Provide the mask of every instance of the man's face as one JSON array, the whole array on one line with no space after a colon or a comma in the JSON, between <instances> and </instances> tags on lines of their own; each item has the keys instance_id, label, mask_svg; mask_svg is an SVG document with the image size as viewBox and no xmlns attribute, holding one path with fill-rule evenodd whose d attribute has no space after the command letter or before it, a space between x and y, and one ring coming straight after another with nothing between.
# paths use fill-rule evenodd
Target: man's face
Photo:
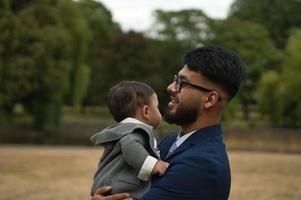
<instances>
[{"instance_id":1,"label":"man's face","mask_svg":"<svg viewBox=\"0 0 301 200\"><path fill-rule=\"evenodd\" d=\"M196 121L200 114L202 114L203 106L202 99L207 92L205 91L201 91L195 88L188 84L176 84L180 81L173 81L167 88L167 90L170 95L170 101L164 115L165 120L169 123L173 123L179 125L187 125ZM184 81L192 84L205 87L206 85L206 81L202 79L201 75L198 73L190 70L185 66L178 72L178 77Z\"/></svg>"}]
</instances>

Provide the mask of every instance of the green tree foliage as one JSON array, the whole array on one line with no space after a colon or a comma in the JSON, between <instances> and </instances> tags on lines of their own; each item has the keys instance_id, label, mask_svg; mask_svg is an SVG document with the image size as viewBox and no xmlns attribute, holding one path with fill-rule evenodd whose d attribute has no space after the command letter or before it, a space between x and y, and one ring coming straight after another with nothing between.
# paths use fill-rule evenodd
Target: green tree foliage
<instances>
[{"instance_id":1,"label":"green tree foliage","mask_svg":"<svg viewBox=\"0 0 301 200\"><path fill-rule=\"evenodd\" d=\"M98 72L100 81L97 83L98 95L99 103L105 103L105 97L108 91L109 87L113 85L122 80L133 80L144 81L150 84L156 88L163 85L161 83L164 77L161 76L160 71L160 58L155 56L158 54L151 48L150 41L145 38L141 33L136 33L131 31L127 33L121 33L113 38L109 45L109 47L104 53L103 62L107 66L102 68Z\"/></svg>"},{"instance_id":2,"label":"green tree foliage","mask_svg":"<svg viewBox=\"0 0 301 200\"><path fill-rule=\"evenodd\" d=\"M279 115L277 108L279 107L277 99L278 94L276 94L279 89L279 82L280 78L278 73L275 71L269 71L264 74L261 79L259 84L258 91L258 105L259 109L263 114L268 116L269 118L273 123L273 125L277 124L278 119Z\"/></svg>"},{"instance_id":3,"label":"green tree foliage","mask_svg":"<svg viewBox=\"0 0 301 200\"><path fill-rule=\"evenodd\" d=\"M99 2L91 0L82 0L78 1L66 0L46 0L42 1L34 0L4 0L0 2L0 27L2 31L0 38L0 111L1 119L6 119L13 109L16 104L22 104L27 112L32 116L34 126L43 129L49 129L57 126L61 116L61 110L65 99L74 106L75 111L79 111L83 101L87 94L94 96L93 90L91 90L90 83L98 88L99 80L101 83L101 71L107 66L102 59L104 53L111 39L116 32L120 32L120 26L113 22L111 13Z\"/></svg>"},{"instance_id":4,"label":"green tree foliage","mask_svg":"<svg viewBox=\"0 0 301 200\"><path fill-rule=\"evenodd\" d=\"M61 108L63 104L63 97L68 88L68 79L70 67L71 56L69 47L70 47L71 38L67 31L61 25L60 19L57 14L59 10L55 1L44 2L39 1L20 10L17 14L20 21L20 44L17 55L15 69L11 74L14 77L17 73L21 78L29 72L29 76L24 83L30 89L25 94L17 99L33 117L33 123L37 128L46 129L50 129L58 125L61 114ZM15 86L15 80L7 81ZM24 69L24 72L18 73L20 69ZM24 85L20 82L20 86ZM8 89L13 88L8 86ZM9 67L13 70L15 68Z\"/></svg>"},{"instance_id":5,"label":"green tree foliage","mask_svg":"<svg viewBox=\"0 0 301 200\"><path fill-rule=\"evenodd\" d=\"M73 101L72 103L74 107L74 111L78 113L80 112L82 107L82 103L87 94L87 90L90 82L90 78L91 70L89 67L84 65L85 66L81 66L77 71L76 70L77 74L75 74L74 87Z\"/></svg>"},{"instance_id":6,"label":"green tree foliage","mask_svg":"<svg viewBox=\"0 0 301 200\"><path fill-rule=\"evenodd\" d=\"M0 116L1 114L0 120L3 121L8 118L13 108L14 103L16 98L14 96L14 92L21 96L23 95L17 91L20 86L15 85L13 89L9 89L7 79L11 79L10 76L12 70L9 65L14 65L12 64L15 60L15 53L17 52L19 44L19 36L20 38L19 29L19 21L17 17L11 12L10 7L10 2L7 0L1 2L0 6L0 28L1 32L0 37L0 98ZM22 82L27 77L17 77L16 80ZM23 90L28 86L25 84Z\"/></svg>"},{"instance_id":7,"label":"green tree foliage","mask_svg":"<svg viewBox=\"0 0 301 200\"><path fill-rule=\"evenodd\" d=\"M294 32L294 33L290 38L288 43L286 47L284 64L282 68L286 71L293 71L300 72L301 68L301 58L300 54L301 50L301 26L299 29Z\"/></svg>"},{"instance_id":8,"label":"green tree foliage","mask_svg":"<svg viewBox=\"0 0 301 200\"><path fill-rule=\"evenodd\" d=\"M284 48L287 40L291 34L292 29L296 28L301 26L301 14L300 10L301 6L301 1L297 0L235 0L231 7L230 15L245 20L256 22L261 24L268 30L271 37L279 48Z\"/></svg>"},{"instance_id":9,"label":"green tree foliage","mask_svg":"<svg viewBox=\"0 0 301 200\"><path fill-rule=\"evenodd\" d=\"M88 55L88 51L89 43L91 39L91 32L79 5L79 4L69 0L60 1L59 8L59 17L63 25L68 32L71 37L70 47L71 51L71 57L70 82L70 89L68 92L67 98L68 102L72 104L75 111L79 111L86 93L87 88L89 84L90 78L90 73L82 73L85 71L89 71L89 66L86 65L86 60ZM83 80L85 83L76 82ZM86 77L77 77L79 76L88 76Z\"/></svg>"},{"instance_id":10,"label":"green tree foliage","mask_svg":"<svg viewBox=\"0 0 301 200\"><path fill-rule=\"evenodd\" d=\"M82 0L78 1L66 0L46 0L42 1L34 0L4 0L0 2L0 27L2 32L0 36L0 111L1 119L7 119L16 104L22 104L27 112L32 116L34 126L38 128L45 129L56 127L60 119L62 106L65 100L74 106L75 111L79 111L83 101L88 92L92 97L95 93L89 86L90 84L97 87L101 76L100 71L107 66L102 59L105 50L116 32L120 32L120 26L113 22L111 13L99 2L91 0Z\"/></svg>"},{"instance_id":11,"label":"green tree foliage","mask_svg":"<svg viewBox=\"0 0 301 200\"><path fill-rule=\"evenodd\" d=\"M282 68L282 72L280 77L283 78L283 85L284 89L279 91L283 92L278 96L278 98L281 104L282 110L281 108L283 120L283 126L296 127L301 127L301 101L300 103L301 97L300 89L301 81L301 60L300 56L301 48L301 29L297 29L292 35L288 41L285 52L285 58L284 63ZM280 84L282 81L280 79Z\"/></svg>"},{"instance_id":12,"label":"green tree foliage","mask_svg":"<svg viewBox=\"0 0 301 200\"><path fill-rule=\"evenodd\" d=\"M60 119L63 102L63 98L69 86L69 74L72 62L72 36L62 21L59 14L61 11L59 1L52 0L46 1L12 1L7 0L5 6L1 7L1 19L0 23L1 29L6 31L0 36L1 80L2 112L11 113L13 108L16 103L22 104L27 112L32 116L34 127L44 129L50 129L58 125Z\"/></svg>"},{"instance_id":13,"label":"green tree foliage","mask_svg":"<svg viewBox=\"0 0 301 200\"><path fill-rule=\"evenodd\" d=\"M157 10L154 12L155 22L153 26L152 30L149 34L161 40L166 41L180 41L188 48L196 47L197 46L201 46L207 38L209 33L208 25L209 19L201 10L191 9L190 10L172 11L167 11Z\"/></svg>"},{"instance_id":14,"label":"green tree foliage","mask_svg":"<svg viewBox=\"0 0 301 200\"><path fill-rule=\"evenodd\" d=\"M99 2L91 0L79 0L78 3L85 19L88 25L90 32L90 38L88 44L87 54L85 62L90 68L92 73L90 73L89 80L90 84L88 85L86 98L85 99L85 104L94 105L98 105L101 101L100 96L104 96L104 90L99 88L99 84L102 83L103 85L103 76L102 72L104 68L109 67L104 61L104 54L109 47L110 42L115 35L121 33L121 30L118 24L113 21L111 12L106 8Z\"/></svg>"},{"instance_id":15,"label":"green tree foliage","mask_svg":"<svg viewBox=\"0 0 301 200\"><path fill-rule=\"evenodd\" d=\"M295 32L291 37L288 42L285 53L285 59L283 64L282 71L278 73L274 71L268 73L263 76L261 80L259 90L259 107L262 112L268 117L275 126L296 128L297 127L301 127L301 101L300 103L301 95L300 91L301 79L301 61L300 57L301 45L301 30Z\"/></svg>"},{"instance_id":16,"label":"green tree foliage","mask_svg":"<svg viewBox=\"0 0 301 200\"><path fill-rule=\"evenodd\" d=\"M300 26L300 1L236 0L231 9L230 17L225 20L214 20L209 18L200 10L163 11L158 9L154 14L155 22L147 37L141 33L133 32L123 33L118 24L113 21L111 12L100 2L95 0L1 0L0 8L0 122L8 119L16 104L22 104L26 111L32 116L34 125L39 128L49 129L57 126L61 116L63 103L72 104L76 112L80 111L84 100L84 105L104 105L108 89L117 82L127 79L145 81L154 87L160 98L161 105L165 105L168 100L166 87L172 80L173 76L182 66L182 59L183 53L195 47L207 44L217 44L237 52L247 64L248 80L240 94L233 102L227 112L226 117L230 118L234 115L241 104L246 117L248 117L250 104L256 104L259 96L260 109L276 126L300 127L300 94L297 92L300 86L300 31L295 32L290 38L293 28ZM284 47L289 37L284 56L275 46Z\"/></svg>"},{"instance_id":17,"label":"green tree foliage","mask_svg":"<svg viewBox=\"0 0 301 200\"><path fill-rule=\"evenodd\" d=\"M239 95L240 102L242 102L244 115L246 119L249 117L250 105L256 103L256 90L259 79L260 80L262 73L270 69L279 69L281 61L281 55L280 51L276 48L271 40L268 35L268 33L264 27L259 24L238 19L234 18L229 19L215 22L210 25L212 32L212 37L206 42L220 45L226 48L230 49L239 54L246 65L247 73L247 80L244 86Z\"/></svg>"}]
</instances>

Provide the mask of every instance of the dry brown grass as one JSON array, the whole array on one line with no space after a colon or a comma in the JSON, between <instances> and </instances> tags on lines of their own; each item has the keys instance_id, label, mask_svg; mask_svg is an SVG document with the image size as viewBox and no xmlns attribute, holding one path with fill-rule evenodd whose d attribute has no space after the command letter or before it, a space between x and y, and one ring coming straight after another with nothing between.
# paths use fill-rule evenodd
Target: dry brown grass
<instances>
[{"instance_id":1,"label":"dry brown grass","mask_svg":"<svg viewBox=\"0 0 301 200\"><path fill-rule=\"evenodd\" d=\"M232 174L232 181L231 200L283 200L301 200L301 154L295 154L271 153L265 152L229 152Z\"/></svg>"},{"instance_id":2,"label":"dry brown grass","mask_svg":"<svg viewBox=\"0 0 301 200\"><path fill-rule=\"evenodd\" d=\"M97 162L99 151L91 148L86 148L78 147L74 148L66 147L55 147L51 146L47 147L27 146L0 146L0 200L7 200L25 199L30 200L59 200L70 199L77 200L90 199L89 192L91 181Z\"/></svg>"},{"instance_id":3,"label":"dry brown grass","mask_svg":"<svg viewBox=\"0 0 301 200\"><path fill-rule=\"evenodd\" d=\"M0 150L0 200L14 200L18 199L35 200L79 200L90 199L89 192L92 177L98 161L99 154L99 150L94 148L80 147L56 147L50 146L46 147L36 146L15 146L1 145ZM300 154L287 154L275 153L253 152L231 151L229 154L232 170L232 186L230 200L285 200L301 200L301 158Z\"/></svg>"}]
</instances>

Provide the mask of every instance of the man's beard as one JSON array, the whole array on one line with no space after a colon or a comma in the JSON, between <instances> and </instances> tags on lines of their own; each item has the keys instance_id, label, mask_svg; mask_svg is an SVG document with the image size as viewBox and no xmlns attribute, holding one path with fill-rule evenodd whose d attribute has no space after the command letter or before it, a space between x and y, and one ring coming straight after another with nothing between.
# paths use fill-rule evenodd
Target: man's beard
<instances>
[{"instance_id":1,"label":"man's beard","mask_svg":"<svg viewBox=\"0 0 301 200\"><path fill-rule=\"evenodd\" d=\"M197 118L199 113L199 106L197 106L194 104L187 105L179 104L178 105L178 106L174 114L168 109L170 108L165 109L165 111L163 115L164 120L169 123L171 124L184 125L189 124L195 121L196 121Z\"/></svg>"}]
</instances>

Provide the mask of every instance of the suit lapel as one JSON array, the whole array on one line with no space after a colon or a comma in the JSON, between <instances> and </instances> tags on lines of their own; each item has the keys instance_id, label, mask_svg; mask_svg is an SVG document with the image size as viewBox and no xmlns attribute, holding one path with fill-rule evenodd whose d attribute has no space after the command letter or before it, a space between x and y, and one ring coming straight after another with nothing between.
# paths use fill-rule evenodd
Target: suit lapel
<instances>
[{"instance_id":1,"label":"suit lapel","mask_svg":"<svg viewBox=\"0 0 301 200\"><path fill-rule=\"evenodd\" d=\"M184 142L172 153L167 157L164 159L167 159L179 153L184 151L189 148L191 148L189 147L193 145L193 144L189 142L186 141Z\"/></svg>"},{"instance_id":2,"label":"suit lapel","mask_svg":"<svg viewBox=\"0 0 301 200\"><path fill-rule=\"evenodd\" d=\"M164 142L164 145L160 145L160 156L162 160L167 159L165 158L171 146L176 139L178 134L176 133L173 134L168 138L166 142Z\"/></svg>"}]
</instances>

